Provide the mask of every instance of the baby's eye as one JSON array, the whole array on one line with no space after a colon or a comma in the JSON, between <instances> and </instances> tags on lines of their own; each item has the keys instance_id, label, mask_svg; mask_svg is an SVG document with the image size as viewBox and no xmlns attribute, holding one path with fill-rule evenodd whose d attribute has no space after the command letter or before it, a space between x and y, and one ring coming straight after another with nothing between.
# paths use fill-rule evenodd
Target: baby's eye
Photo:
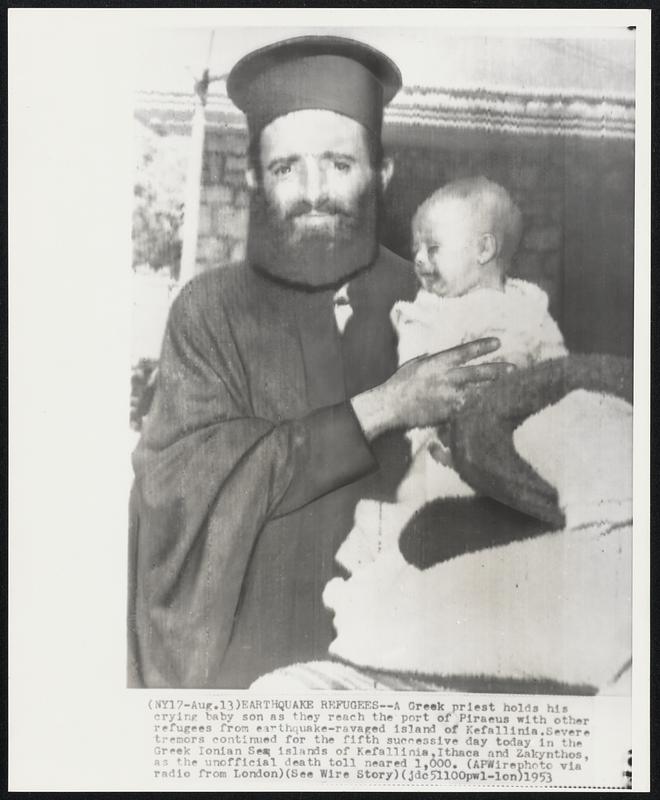
<instances>
[{"instance_id":1,"label":"baby's eye","mask_svg":"<svg viewBox=\"0 0 660 800\"><path fill-rule=\"evenodd\" d=\"M432 245L427 246L427 252L429 256L431 256L435 255L439 251L440 247L437 243Z\"/></svg>"}]
</instances>

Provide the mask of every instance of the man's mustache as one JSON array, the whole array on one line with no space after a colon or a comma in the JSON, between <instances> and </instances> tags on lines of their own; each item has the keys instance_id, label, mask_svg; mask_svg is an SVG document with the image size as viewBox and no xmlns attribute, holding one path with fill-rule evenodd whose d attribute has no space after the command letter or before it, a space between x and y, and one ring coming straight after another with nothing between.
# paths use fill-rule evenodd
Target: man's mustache
<instances>
[{"instance_id":1,"label":"man's mustache","mask_svg":"<svg viewBox=\"0 0 660 800\"><path fill-rule=\"evenodd\" d=\"M323 198L317 202L313 203L303 200L299 201L286 211L285 218L288 220L314 213L342 216L352 218L354 215L353 211L340 203L329 198Z\"/></svg>"}]
</instances>

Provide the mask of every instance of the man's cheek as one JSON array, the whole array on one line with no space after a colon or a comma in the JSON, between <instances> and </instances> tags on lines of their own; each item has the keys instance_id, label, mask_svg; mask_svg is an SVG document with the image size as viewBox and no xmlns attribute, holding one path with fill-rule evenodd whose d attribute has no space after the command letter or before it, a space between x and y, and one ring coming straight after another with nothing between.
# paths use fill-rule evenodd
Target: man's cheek
<instances>
[{"instance_id":1,"label":"man's cheek","mask_svg":"<svg viewBox=\"0 0 660 800\"><path fill-rule=\"evenodd\" d=\"M335 197L341 202L344 207L354 208L358 206L362 203L369 202L373 197L376 192L376 188L374 184L367 180L363 180L357 183L353 182L344 184L334 192Z\"/></svg>"},{"instance_id":2,"label":"man's cheek","mask_svg":"<svg viewBox=\"0 0 660 800\"><path fill-rule=\"evenodd\" d=\"M266 184L264 187L263 198L266 207L279 219L284 219L289 211L292 207L295 201L292 191L284 189L280 187L276 190Z\"/></svg>"}]
</instances>

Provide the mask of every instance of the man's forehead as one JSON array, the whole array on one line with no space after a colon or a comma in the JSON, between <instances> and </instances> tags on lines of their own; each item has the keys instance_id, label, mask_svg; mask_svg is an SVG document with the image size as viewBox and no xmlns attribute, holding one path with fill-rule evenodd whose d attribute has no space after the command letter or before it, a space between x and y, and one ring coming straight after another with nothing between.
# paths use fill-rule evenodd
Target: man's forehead
<instances>
[{"instance_id":1,"label":"man's forehead","mask_svg":"<svg viewBox=\"0 0 660 800\"><path fill-rule=\"evenodd\" d=\"M346 116L333 111L312 109L291 112L277 118L267 125L261 133L261 157L273 158L278 156L311 154L320 155L324 153L342 153L360 158L369 156L366 141L367 131L361 124Z\"/></svg>"}]
</instances>

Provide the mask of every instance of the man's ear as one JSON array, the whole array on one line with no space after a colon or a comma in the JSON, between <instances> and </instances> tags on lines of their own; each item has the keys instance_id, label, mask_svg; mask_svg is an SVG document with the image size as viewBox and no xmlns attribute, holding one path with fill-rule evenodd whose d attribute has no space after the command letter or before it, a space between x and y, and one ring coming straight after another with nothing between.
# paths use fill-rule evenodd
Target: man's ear
<instances>
[{"instance_id":1,"label":"man's ear","mask_svg":"<svg viewBox=\"0 0 660 800\"><path fill-rule=\"evenodd\" d=\"M253 192L257 187L258 181L255 169L251 167L246 170L246 180L247 186L250 192Z\"/></svg>"},{"instance_id":2,"label":"man's ear","mask_svg":"<svg viewBox=\"0 0 660 800\"><path fill-rule=\"evenodd\" d=\"M394 160L390 157L384 157L380 169L381 182L382 190L385 191L390 183L394 170Z\"/></svg>"},{"instance_id":3,"label":"man's ear","mask_svg":"<svg viewBox=\"0 0 660 800\"><path fill-rule=\"evenodd\" d=\"M493 260L498 255L498 244L496 236L491 233L487 233L480 236L478 242L478 260L479 264L484 265Z\"/></svg>"}]
</instances>

